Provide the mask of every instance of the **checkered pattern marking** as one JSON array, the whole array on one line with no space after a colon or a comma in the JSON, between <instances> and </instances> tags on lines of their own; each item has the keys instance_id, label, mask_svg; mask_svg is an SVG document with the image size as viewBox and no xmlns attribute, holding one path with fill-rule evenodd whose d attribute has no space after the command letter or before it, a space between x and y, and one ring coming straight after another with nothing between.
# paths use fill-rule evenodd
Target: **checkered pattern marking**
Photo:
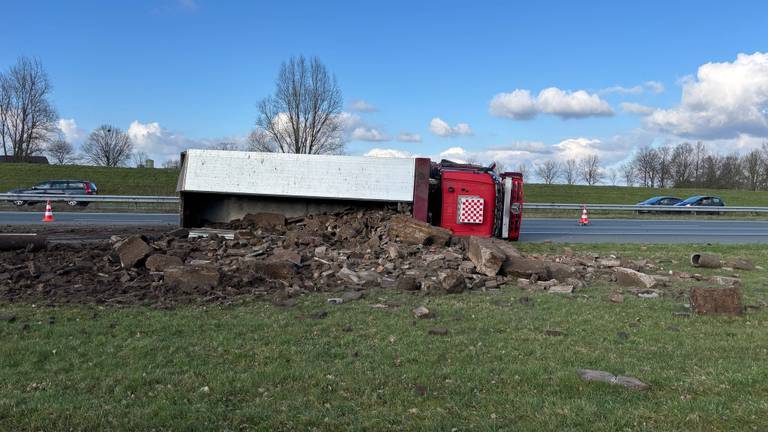
<instances>
[{"instance_id":1,"label":"checkered pattern marking","mask_svg":"<svg viewBox=\"0 0 768 432\"><path fill-rule=\"evenodd\" d=\"M472 224L483 224L484 199L476 196L472 196L470 197L459 197L459 223Z\"/></svg>"}]
</instances>

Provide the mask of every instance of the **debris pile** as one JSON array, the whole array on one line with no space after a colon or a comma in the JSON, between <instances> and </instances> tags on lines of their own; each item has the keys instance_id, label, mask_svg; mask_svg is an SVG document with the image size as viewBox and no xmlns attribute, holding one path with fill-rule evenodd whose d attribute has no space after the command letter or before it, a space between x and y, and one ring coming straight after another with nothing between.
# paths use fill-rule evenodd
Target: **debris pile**
<instances>
[{"instance_id":1,"label":"debris pile","mask_svg":"<svg viewBox=\"0 0 768 432\"><path fill-rule=\"evenodd\" d=\"M615 283L640 296L658 297L671 279L696 278L690 274L654 275L645 272L662 270L647 260L577 255L567 248L563 256L523 255L508 241L474 237L462 238L452 237L450 231L415 220L393 209L383 210L358 210L288 219L276 213L256 213L218 227L227 231L209 231L207 236L191 236L188 230L181 228L161 234L114 236L109 243L89 244L50 244L42 249L35 247L0 252L0 300L12 302L126 304L143 304L161 307L188 302L227 303L240 296L266 298L278 305L294 305L297 297L307 292L333 293L328 302L338 304L360 299L367 288L384 288L433 294L496 290L505 285L554 293L570 293L596 281ZM713 283L730 286L738 284L723 278ZM748 268L752 263L738 260L733 267ZM616 292L609 301L622 302L623 296ZM696 261L702 264L711 262L705 259Z\"/></svg>"}]
</instances>

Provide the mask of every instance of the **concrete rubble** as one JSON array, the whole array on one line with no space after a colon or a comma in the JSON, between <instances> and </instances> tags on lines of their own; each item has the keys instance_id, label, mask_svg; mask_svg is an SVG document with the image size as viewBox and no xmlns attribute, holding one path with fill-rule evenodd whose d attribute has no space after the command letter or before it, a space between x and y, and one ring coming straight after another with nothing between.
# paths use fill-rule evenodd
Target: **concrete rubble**
<instances>
[{"instance_id":1,"label":"concrete rubble","mask_svg":"<svg viewBox=\"0 0 768 432\"><path fill-rule=\"evenodd\" d=\"M568 295L595 283L616 284L639 296L659 296L670 281L705 280L702 276L679 272L661 272L661 267L648 260L636 260L614 256L601 257L567 250L561 255L520 253L510 241L485 238L454 238L448 230L417 221L393 209L381 210L356 210L291 218L272 213L249 214L241 219L214 226L203 234L180 228L164 233L146 231L141 235L113 236L110 243L74 244L48 244L41 249L24 244L12 251L0 251L0 299L12 302L29 301L44 304L79 303L106 304L140 304L161 307L182 303L230 303L239 298L262 298L280 306L292 306L303 293L328 292L328 303L339 304L362 299L366 290L379 288L432 295L496 291L511 288ZM710 282L728 287L739 284L724 276L718 276ZM730 263L734 267L749 267L748 259ZM610 301L620 304L624 296L611 294Z\"/></svg>"}]
</instances>

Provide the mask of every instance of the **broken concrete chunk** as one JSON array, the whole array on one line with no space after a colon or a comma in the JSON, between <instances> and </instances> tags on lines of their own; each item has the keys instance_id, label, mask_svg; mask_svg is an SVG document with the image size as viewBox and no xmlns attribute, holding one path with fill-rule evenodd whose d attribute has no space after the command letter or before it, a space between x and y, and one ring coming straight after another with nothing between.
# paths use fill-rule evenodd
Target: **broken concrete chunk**
<instances>
[{"instance_id":1,"label":"broken concrete chunk","mask_svg":"<svg viewBox=\"0 0 768 432\"><path fill-rule=\"evenodd\" d=\"M136 266L139 262L145 258L152 252L152 248L145 242L141 236L133 235L120 243L116 250L123 268L131 268Z\"/></svg>"},{"instance_id":2,"label":"broken concrete chunk","mask_svg":"<svg viewBox=\"0 0 768 432\"><path fill-rule=\"evenodd\" d=\"M623 303L624 301L624 295L621 293L617 292L613 292L609 294L608 299L610 302L615 303Z\"/></svg>"},{"instance_id":3,"label":"broken concrete chunk","mask_svg":"<svg viewBox=\"0 0 768 432\"><path fill-rule=\"evenodd\" d=\"M498 273L501 266L506 259L505 253L488 238L483 238L475 236L468 237L468 250L467 254L469 258L475 265L477 272L490 276L494 276Z\"/></svg>"},{"instance_id":4,"label":"broken concrete chunk","mask_svg":"<svg viewBox=\"0 0 768 432\"><path fill-rule=\"evenodd\" d=\"M653 276L638 272L631 269L621 267L617 267L615 270L618 285L629 287L638 287L651 288L657 284L657 280Z\"/></svg>"},{"instance_id":5,"label":"broken concrete chunk","mask_svg":"<svg viewBox=\"0 0 768 432\"><path fill-rule=\"evenodd\" d=\"M180 239L189 237L189 230L185 228L181 227L170 231L166 233L166 236Z\"/></svg>"},{"instance_id":6,"label":"broken concrete chunk","mask_svg":"<svg viewBox=\"0 0 768 432\"><path fill-rule=\"evenodd\" d=\"M255 272L264 276L268 279L277 280L289 280L295 276L296 272L296 266L292 263L285 261L266 262L262 261L252 261L247 263L247 268Z\"/></svg>"},{"instance_id":7,"label":"broken concrete chunk","mask_svg":"<svg viewBox=\"0 0 768 432\"><path fill-rule=\"evenodd\" d=\"M404 276L397 280L396 288L400 290L407 291L418 291L420 288L416 278L409 276Z\"/></svg>"},{"instance_id":8,"label":"broken concrete chunk","mask_svg":"<svg viewBox=\"0 0 768 432\"><path fill-rule=\"evenodd\" d=\"M280 248L274 250L272 255L267 258L267 262L273 262L286 261L292 263L296 265L301 265L301 254L293 250L289 250Z\"/></svg>"},{"instance_id":9,"label":"broken concrete chunk","mask_svg":"<svg viewBox=\"0 0 768 432\"><path fill-rule=\"evenodd\" d=\"M428 318L429 318L430 314L430 312L427 308L423 306L419 306L412 311L415 318L423 319Z\"/></svg>"},{"instance_id":10,"label":"broken concrete chunk","mask_svg":"<svg viewBox=\"0 0 768 432\"><path fill-rule=\"evenodd\" d=\"M163 272L166 268L176 266L183 266L183 261L179 257L171 255L155 254L147 258L145 265L147 269L153 272Z\"/></svg>"},{"instance_id":11,"label":"broken concrete chunk","mask_svg":"<svg viewBox=\"0 0 768 432\"><path fill-rule=\"evenodd\" d=\"M286 223L286 219L283 214L266 212L261 212L257 213L247 214L240 220L245 223L254 227L272 230L281 230L285 228Z\"/></svg>"},{"instance_id":12,"label":"broken concrete chunk","mask_svg":"<svg viewBox=\"0 0 768 432\"><path fill-rule=\"evenodd\" d=\"M167 268L164 273L164 283L169 286L186 293L195 293L200 290L212 288L218 286L220 278L218 271L215 268L207 266L177 266Z\"/></svg>"},{"instance_id":13,"label":"broken concrete chunk","mask_svg":"<svg viewBox=\"0 0 768 432\"><path fill-rule=\"evenodd\" d=\"M756 267L752 260L746 258L738 257L730 260L730 265L733 269L751 271L756 269Z\"/></svg>"},{"instance_id":14,"label":"broken concrete chunk","mask_svg":"<svg viewBox=\"0 0 768 432\"><path fill-rule=\"evenodd\" d=\"M707 280L714 284L722 286L741 286L741 279L733 277L719 276L712 276Z\"/></svg>"},{"instance_id":15,"label":"broken concrete chunk","mask_svg":"<svg viewBox=\"0 0 768 432\"><path fill-rule=\"evenodd\" d=\"M625 376L616 376L608 372L596 370L582 369L578 369L576 372L583 381L592 382L602 382L616 385L620 385L626 388L634 390L646 390L651 387L636 378Z\"/></svg>"},{"instance_id":16,"label":"broken concrete chunk","mask_svg":"<svg viewBox=\"0 0 768 432\"><path fill-rule=\"evenodd\" d=\"M691 255L690 263L693 267L714 268L718 268L722 267L722 263L719 255L710 253L695 253Z\"/></svg>"},{"instance_id":17,"label":"broken concrete chunk","mask_svg":"<svg viewBox=\"0 0 768 432\"><path fill-rule=\"evenodd\" d=\"M572 285L559 284L549 287L547 291L550 293L572 293L574 288L574 286Z\"/></svg>"},{"instance_id":18,"label":"broken concrete chunk","mask_svg":"<svg viewBox=\"0 0 768 432\"><path fill-rule=\"evenodd\" d=\"M463 292L466 288L466 282L463 274L455 270L448 270L438 273L438 279L443 289L448 293L459 293Z\"/></svg>"},{"instance_id":19,"label":"broken concrete chunk","mask_svg":"<svg viewBox=\"0 0 768 432\"><path fill-rule=\"evenodd\" d=\"M690 292L691 309L696 313L702 315L722 314L727 315L741 315L743 311L741 289L738 287L720 288L716 287L693 287Z\"/></svg>"},{"instance_id":20,"label":"broken concrete chunk","mask_svg":"<svg viewBox=\"0 0 768 432\"><path fill-rule=\"evenodd\" d=\"M362 284L364 281L356 272L344 266L336 275L340 279L345 280L351 282L355 284Z\"/></svg>"},{"instance_id":21,"label":"broken concrete chunk","mask_svg":"<svg viewBox=\"0 0 768 432\"><path fill-rule=\"evenodd\" d=\"M435 327L428 330L428 334L431 335L446 335L450 332L447 328L443 327Z\"/></svg>"},{"instance_id":22,"label":"broken concrete chunk","mask_svg":"<svg viewBox=\"0 0 768 432\"><path fill-rule=\"evenodd\" d=\"M388 235L391 238L406 244L423 245L436 245L443 246L447 244L451 238L451 231L444 228L433 226L425 222L419 221L413 218L402 215L396 215L391 218Z\"/></svg>"},{"instance_id":23,"label":"broken concrete chunk","mask_svg":"<svg viewBox=\"0 0 768 432\"><path fill-rule=\"evenodd\" d=\"M621 260L617 258L602 258L597 260L597 265L601 267L611 268L616 267L620 267L622 264Z\"/></svg>"}]
</instances>

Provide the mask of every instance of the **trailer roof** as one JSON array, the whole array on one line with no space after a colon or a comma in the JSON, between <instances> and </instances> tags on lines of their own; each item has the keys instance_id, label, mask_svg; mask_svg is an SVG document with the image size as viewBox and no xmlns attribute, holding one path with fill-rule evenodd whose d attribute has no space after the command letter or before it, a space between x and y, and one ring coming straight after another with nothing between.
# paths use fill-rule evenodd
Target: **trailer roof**
<instances>
[{"instance_id":1,"label":"trailer roof","mask_svg":"<svg viewBox=\"0 0 768 432\"><path fill-rule=\"evenodd\" d=\"M415 158L386 158L351 156L271 153L212 150L188 150L185 155L177 189L181 192L201 192L229 194L341 199L379 201L413 201L415 166Z\"/></svg>"}]
</instances>

